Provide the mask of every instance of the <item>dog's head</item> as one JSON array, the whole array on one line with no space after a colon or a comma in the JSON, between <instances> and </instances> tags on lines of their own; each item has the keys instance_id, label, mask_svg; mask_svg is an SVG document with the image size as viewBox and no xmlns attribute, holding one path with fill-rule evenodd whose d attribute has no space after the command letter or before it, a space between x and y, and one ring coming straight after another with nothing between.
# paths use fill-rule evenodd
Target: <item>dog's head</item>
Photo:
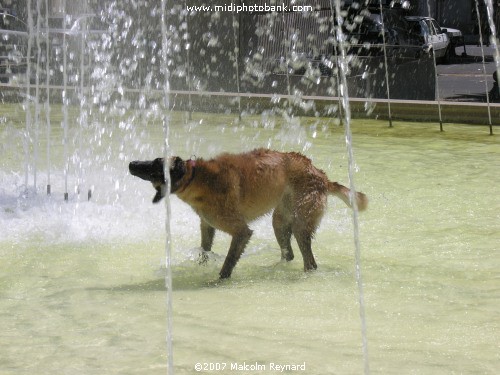
<instances>
[{"instance_id":1,"label":"dog's head","mask_svg":"<svg viewBox=\"0 0 500 375\"><path fill-rule=\"evenodd\" d=\"M166 184L164 172L164 158L157 158L151 161L132 161L129 165L129 170L131 174L144 180L151 182L153 186L157 191L153 199L153 203L158 203L166 194ZM180 183L186 173L186 162L179 157L171 157L169 160L169 172L171 185L171 189L170 193L175 193L179 188Z\"/></svg>"}]
</instances>

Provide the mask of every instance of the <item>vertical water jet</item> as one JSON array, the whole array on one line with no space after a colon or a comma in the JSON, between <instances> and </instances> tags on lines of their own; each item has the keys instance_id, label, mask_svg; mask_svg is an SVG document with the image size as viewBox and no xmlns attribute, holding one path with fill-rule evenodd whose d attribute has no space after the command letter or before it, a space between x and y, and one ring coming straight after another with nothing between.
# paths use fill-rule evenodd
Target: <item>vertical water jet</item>
<instances>
[{"instance_id":1,"label":"vertical water jet","mask_svg":"<svg viewBox=\"0 0 500 375\"><path fill-rule=\"evenodd\" d=\"M442 114L441 105L438 76L437 69L437 64L436 57L434 52L434 48L432 48L432 52L434 67L434 76L436 88L436 97L438 104L438 114L439 118L440 130L441 132L444 131L443 126ZM432 17L431 13L430 4L429 0L427 0L427 7L428 17Z\"/></svg>"},{"instance_id":2,"label":"vertical water jet","mask_svg":"<svg viewBox=\"0 0 500 375\"><path fill-rule=\"evenodd\" d=\"M39 139L40 117L40 77L41 73L40 69L41 61L41 51L42 53L41 45L40 24L42 16L41 13L41 0L36 0L37 19L36 22L36 45L37 53L35 75L35 112L33 152L33 185L35 193L37 189L37 165L38 159Z\"/></svg>"},{"instance_id":3,"label":"vertical water jet","mask_svg":"<svg viewBox=\"0 0 500 375\"><path fill-rule=\"evenodd\" d=\"M190 30L189 25L189 20L190 12L187 8L187 3L188 2L184 1L184 5L185 9L184 12L186 15L185 19L186 25L185 35L186 45L186 81L188 89L188 120L191 121L192 119L192 111L193 113L192 104L192 93L191 95L192 87L192 79L191 58L190 54L191 44L189 30Z\"/></svg>"},{"instance_id":4,"label":"vertical water jet","mask_svg":"<svg viewBox=\"0 0 500 375\"><path fill-rule=\"evenodd\" d=\"M170 88L169 83L170 73L168 63L170 41L167 32L167 0L161 0L161 31L162 35L161 58L161 69L164 79L163 86L162 115L162 122L164 134L164 173L166 185L165 205L166 211L165 227L166 233L165 255L166 269L165 279L166 293L167 335L166 333L167 355L167 374L174 375L173 358L173 298L172 294L173 290L171 262L172 258L171 249L171 230L170 226L171 216L171 210L169 194L171 187L171 183L169 173L169 162L170 152L169 135L170 119L169 115L170 107Z\"/></svg>"},{"instance_id":5,"label":"vertical water jet","mask_svg":"<svg viewBox=\"0 0 500 375\"><path fill-rule=\"evenodd\" d=\"M385 78L387 97L388 112L389 120L389 127L393 126L392 122L391 99L389 83L388 61L387 54L386 44L385 29L384 15L383 11L382 0L379 0L379 5L381 21L382 31L382 38L383 50L384 60L385 74Z\"/></svg>"},{"instance_id":6,"label":"vertical water jet","mask_svg":"<svg viewBox=\"0 0 500 375\"><path fill-rule=\"evenodd\" d=\"M490 41L494 49L495 55L494 57L496 70L497 78L500 77L500 54L498 46L497 34L496 27L494 20L494 12L493 5L491 0L485 0L487 10L488 20L491 32ZM490 124L490 135L493 135L493 128ZM500 91L500 85L499 88Z\"/></svg>"},{"instance_id":7,"label":"vertical water jet","mask_svg":"<svg viewBox=\"0 0 500 375\"><path fill-rule=\"evenodd\" d=\"M488 87L488 83L486 77L487 76L486 69L485 55L483 39L482 30L482 26L481 17L477 17L478 21L479 40L480 44L482 60L482 64L483 74L485 78L485 91L487 103L488 118L488 122L490 127L490 134L492 134L492 123L491 112L490 97ZM478 0L475 0L475 6L476 14L480 15L479 12Z\"/></svg>"},{"instance_id":8,"label":"vertical water jet","mask_svg":"<svg viewBox=\"0 0 500 375\"><path fill-rule=\"evenodd\" d=\"M78 76L80 85L79 86L79 91L80 111L78 121L78 128L77 145L75 158L76 162L76 167L77 181L76 183L78 194L80 194L80 190L83 183L83 176L82 143L83 129L85 129L87 125L86 98L85 93L85 64L86 46L88 26L87 17L82 19L82 24L79 38L80 48L79 55L80 61L79 74ZM85 13L88 13L86 3L84 6ZM88 193L88 200L90 199L90 195Z\"/></svg>"},{"instance_id":9,"label":"vertical water jet","mask_svg":"<svg viewBox=\"0 0 500 375\"><path fill-rule=\"evenodd\" d=\"M46 157L47 159L47 185L46 187L47 195L51 195L51 157L50 153L51 149L51 129L50 106L50 47L49 24L48 20L49 18L49 13L48 0L45 0L45 25L46 33L45 37L46 49L46 78L45 87L46 91L45 108L47 135Z\"/></svg>"},{"instance_id":10,"label":"vertical water jet","mask_svg":"<svg viewBox=\"0 0 500 375\"><path fill-rule=\"evenodd\" d=\"M350 199L352 206L353 229L355 252L355 269L356 281L358 288L358 297L362 336L362 344L364 364L364 371L365 375L370 374L366 320L364 294L361 267L361 250L359 236L359 230L358 209L355 197L356 193L354 182L354 159L352 141L352 135L350 126L351 120L351 114L348 91L346 74L348 69L346 56L345 39L342 28L344 20L341 11L340 0L330 0L331 11L336 15L336 32L334 36L338 39L339 53L339 70L341 81L342 105L343 103L345 117L344 121L345 127L345 137L348 154L348 170L351 195Z\"/></svg>"},{"instance_id":11,"label":"vertical water jet","mask_svg":"<svg viewBox=\"0 0 500 375\"><path fill-rule=\"evenodd\" d=\"M31 0L27 0L28 26L28 40L27 59L26 82L26 92L25 105L26 117L24 141L25 155L25 186L26 192L28 192L29 180L30 158L31 130L32 126L31 107L31 54L33 35L33 23L32 4Z\"/></svg>"},{"instance_id":12,"label":"vertical water jet","mask_svg":"<svg viewBox=\"0 0 500 375\"><path fill-rule=\"evenodd\" d=\"M239 28L240 22L236 20L233 12L232 15L232 26L233 30L234 48L234 63L236 78L236 84L238 96L237 95L238 107L238 117L241 121L241 104L240 85L239 62L239 53L240 49L239 45L240 41L239 34Z\"/></svg>"},{"instance_id":13,"label":"vertical water jet","mask_svg":"<svg viewBox=\"0 0 500 375\"><path fill-rule=\"evenodd\" d=\"M67 0L63 0L63 70L63 82L62 101L63 121L62 125L63 129L64 161L64 200L68 201L69 197L68 188L69 158L68 153L68 106L69 102L67 89L67 53L68 51L66 29L67 29L66 1Z\"/></svg>"}]
</instances>

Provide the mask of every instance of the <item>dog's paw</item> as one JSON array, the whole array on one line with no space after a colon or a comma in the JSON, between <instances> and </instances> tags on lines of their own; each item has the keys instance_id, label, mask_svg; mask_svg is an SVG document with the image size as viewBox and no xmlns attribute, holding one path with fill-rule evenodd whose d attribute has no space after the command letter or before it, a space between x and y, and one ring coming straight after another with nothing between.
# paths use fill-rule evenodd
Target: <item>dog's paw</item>
<instances>
[{"instance_id":1,"label":"dog's paw","mask_svg":"<svg viewBox=\"0 0 500 375\"><path fill-rule=\"evenodd\" d=\"M208 266L213 264L216 265L220 264L220 262L224 260L224 257L215 253L211 251L204 251L201 247L197 247L188 250L187 255L187 261L195 263L199 265Z\"/></svg>"},{"instance_id":2,"label":"dog's paw","mask_svg":"<svg viewBox=\"0 0 500 375\"><path fill-rule=\"evenodd\" d=\"M202 250L199 254L198 259L197 261L199 265L206 265L209 263L212 253L211 251L204 251Z\"/></svg>"},{"instance_id":3,"label":"dog's paw","mask_svg":"<svg viewBox=\"0 0 500 375\"><path fill-rule=\"evenodd\" d=\"M220 280L227 279L231 277L232 270L230 270L222 269L219 274L220 278Z\"/></svg>"}]
</instances>

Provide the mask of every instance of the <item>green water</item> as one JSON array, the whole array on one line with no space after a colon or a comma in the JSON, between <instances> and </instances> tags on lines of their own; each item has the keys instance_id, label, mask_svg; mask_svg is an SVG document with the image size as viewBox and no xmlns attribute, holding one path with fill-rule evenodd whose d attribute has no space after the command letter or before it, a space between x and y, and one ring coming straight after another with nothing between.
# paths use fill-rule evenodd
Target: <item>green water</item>
<instances>
[{"instance_id":1,"label":"green water","mask_svg":"<svg viewBox=\"0 0 500 375\"><path fill-rule=\"evenodd\" d=\"M0 374L166 374L166 297L162 266L164 262L164 205L152 205L153 189L126 172L129 160L154 158L162 153L162 131L158 123L132 114L120 120L98 119L87 129L70 128L71 145L84 137L78 158L83 159L84 190L91 185L94 193L91 203L71 190L69 203L62 200L64 154L59 123L52 132L52 198L46 198L45 130L41 126L38 171L38 193L20 199L24 184L23 113L8 110L2 124L0 157ZM356 164L355 183L370 198L370 208L359 216L370 366L372 374L496 374L500 366L500 275L500 215L500 150L498 136L489 136L487 128L445 124L444 134L433 124L395 122L393 130L383 121L354 121L352 125ZM350 211L340 201L330 198L329 208L312 246L319 270L304 274L299 251L294 262L282 264L268 216L252 224L254 234L231 279L220 283L216 280L231 238L219 233L213 250L219 255L206 267L195 263L199 244L198 219L185 204L172 197L174 365L177 374L195 374L198 362L204 374L277 373L271 365L306 365L288 373L325 374L361 374L363 370L358 295L354 274L354 249ZM304 152L334 180L347 184L347 159L343 129L332 120L303 118L288 130L281 119L264 116L247 116L240 123L230 116L195 113L191 122L182 113L172 114L171 144L174 152L185 158L194 155L208 157L223 151L241 151L260 146ZM72 163L71 176L78 171ZM259 371L251 371L257 362Z\"/></svg>"}]
</instances>

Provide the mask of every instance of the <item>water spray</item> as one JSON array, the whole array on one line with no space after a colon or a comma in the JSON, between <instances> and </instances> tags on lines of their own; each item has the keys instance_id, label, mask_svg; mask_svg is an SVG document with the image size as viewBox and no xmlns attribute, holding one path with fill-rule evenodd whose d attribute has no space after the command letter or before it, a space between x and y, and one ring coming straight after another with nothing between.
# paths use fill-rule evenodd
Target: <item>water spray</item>
<instances>
[{"instance_id":1,"label":"water spray","mask_svg":"<svg viewBox=\"0 0 500 375\"><path fill-rule=\"evenodd\" d=\"M36 193L37 183L37 162L38 158L40 118L40 79L41 71L40 73L41 53L41 45L40 24L42 16L41 13L41 0L36 0L37 19L36 26L36 45L37 49L35 87L35 129L33 149L33 182L34 190Z\"/></svg>"},{"instance_id":2,"label":"water spray","mask_svg":"<svg viewBox=\"0 0 500 375\"><path fill-rule=\"evenodd\" d=\"M384 57L385 75L386 86L387 98L388 111L389 121L389 127L393 127L392 121L391 100L389 82L388 63L386 43L385 32L385 27L383 11L382 0L379 1L381 22L382 26L382 33L383 53Z\"/></svg>"},{"instance_id":3,"label":"water spray","mask_svg":"<svg viewBox=\"0 0 500 375\"><path fill-rule=\"evenodd\" d=\"M440 95L439 90L439 85L437 69L437 65L435 53L433 46L432 48L432 53L434 68L434 74L436 89L435 87L436 96L438 104L438 110L440 129L441 132L444 131L443 126ZM430 4L429 0L427 0L427 6L428 16L431 17L431 13Z\"/></svg>"},{"instance_id":4,"label":"water spray","mask_svg":"<svg viewBox=\"0 0 500 375\"><path fill-rule=\"evenodd\" d=\"M87 116L86 107L85 86L84 87L85 80L85 57L87 33L88 27L86 18L83 18L83 23L80 38L80 75L79 73L80 85L79 89L80 93L80 112L78 122L78 127L77 148L76 153L77 175L77 187L79 193L82 183L83 179L82 146L83 130L87 125ZM89 191L88 196L88 200L90 200L91 193ZM85 11L87 12L86 6L85 4Z\"/></svg>"},{"instance_id":5,"label":"water spray","mask_svg":"<svg viewBox=\"0 0 500 375\"><path fill-rule=\"evenodd\" d=\"M191 94L192 88L191 62L190 51L191 47L189 31L189 21L190 11L187 10L187 3L188 2L184 1L184 5L186 17L185 19L186 25L186 79L188 90L188 120L191 121L192 119L192 111L193 113L192 104L192 98Z\"/></svg>"},{"instance_id":6,"label":"water spray","mask_svg":"<svg viewBox=\"0 0 500 375\"><path fill-rule=\"evenodd\" d=\"M336 93L338 101L339 122L342 126L343 116L342 101L340 93L340 75L339 71L338 44L337 38L335 38L335 17L332 6L331 17L331 24L332 26L330 32L334 37L332 38L333 42L333 49L334 55L333 53L334 62L331 58L329 59L331 66L330 66L332 73L332 80L335 72L335 85ZM332 84L333 87L333 81Z\"/></svg>"},{"instance_id":7,"label":"water spray","mask_svg":"<svg viewBox=\"0 0 500 375\"><path fill-rule=\"evenodd\" d=\"M165 280L165 284L167 291L166 298L167 332L166 336L167 354L167 374L174 375L173 356L173 324L172 267L171 262L172 258L171 249L171 230L170 226L171 216L171 210L169 194L165 194L165 201L166 214L165 225L166 234L165 255L166 269ZM170 50L170 41L167 34L167 0L161 0L161 27L162 37L161 60L161 69L164 76L162 110L162 119L164 134L164 160L168 162L170 155L169 134L170 120L169 115L170 107L170 90L169 83L170 73L168 65L168 57ZM164 166L164 173L167 192L171 190L170 186L169 163L165 161Z\"/></svg>"},{"instance_id":8,"label":"water spray","mask_svg":"<svg viewBox=\"0 0 500 375\"><path fill-rule=\"evenodd\" d=\"M332 36L337 38L340 51L339 60L339 70L341 81L342 105L343 103L345 118L345 136L348 155L348 168L351 196L353 223L353 230L355 250L355 272L358 289L359 310L361 322L362 344L364 364L364 371L365 375L370 373L368 349L366 318L365 309L364 292L361 269L361 251L359 237L359 224L357 203L355 198L356 194L356 190L354 184L354 159L352 141L352 135L350 126L351 120L351 114L347 83L347 79L348 63L346 58L345 37L342 30L344 20L341 13L340 0L330 0L331 11L336 15L336 33Z\"/></svg>"},{"instance_id":9,"label":"water spray","mask_svg":"<svg viewBox=\"0 0 500 375\"><path fill-rule=\"evenodd\" d=\"M26 113L25 136L24 140L25 142L25 188L28 192L29 176L30 152L30 136L32 124L31 109L31 80L30 82L31 74L31 54L33 34L33 24L32 5L31 0L27 0L28 22L28 43L27 56L26 85L26 90L25 109Z\"/></svg>"},{"instance_id":10,"label":"water spray","mask_svg":"<svg viewBox=\"0 0 500 375\"><path fill-rule=\"evenodd\" d=\"M490 41L493 46L495 53L494 57L496 69L495 69L497 80L500 78L500 54L498 46L496 26L494 20L494 12L493 5L491 0L485 0L487 11L488 16L488 20L491 32L491 36ZM493 135L493 128L490 122L490 135ZM500 91L500 85L499 88Z\"/></svg>"},{"instance_id":11,"label":"water spray","mask_svg":"<svg viewBox=\"0 0 500 375\"><path fill-rule=\"evenodd\" d=\"M478 16L478 20L479 40L481 49L482 61L483 74L485 77L485 92L487 101L488 117L489 124L490 128L490 134L492 134L492 123L491 112L490 99L488 87L488 83L486 79L486 74L487 76L486 69L485 56L483 39L482 30L482 23L480 17ZM479 15L479 11L478 0L475 0L475 4L476 14Z\"/></svg>"},{"instance_id":12,"label":"water spray","mask_svg":"<svg viewBox=\"0 0 500 375\"><path fill-rule=\"evenodd\" d=\"M65 164L64 171L65 188L64 193L64 200L68 201L69 196L68 191L68 176L69 168L68 145L68 104L67 81L67 49L66 24L67 20L66 13L66 0L63 0L63 12L65 16L63 18L63 89L62 96L63 124L62 122L63 132L64 156L64 160Z\"/></svg>"},{"instance_id":13,"label":"water spray","mask_svg":"<svg viewBox=\"0 0 500 375\"><path fill-rule=\"evenodd\" d=\"M238 95L237 97L238 105L238 117L241 122L241 116L242 112L241 107L240 84L239 65L239 53L240 49L239 45L240 41L239 34L239 28L240 22L236 20L234 13L232 13L232 25L233 29L234 49L234 63L236 78L237 91Z\"/></svg>"},{"instance_id":14,"label":"water spray","mask_svg":"<svg viewBox=\"0 0 500 375\"><path fill-rule=\"evenodd\" d=\"M49 25L48 20L49 16L48 9L48 0L45 0L45 11L46 45L46 93L45 112L46 116L47 136L47 146L46 150L47 160L47 195L51 195L51 157L50 152L51 138L51 130L50 107L50 46Z\"/></svg>"}]
</instances>

